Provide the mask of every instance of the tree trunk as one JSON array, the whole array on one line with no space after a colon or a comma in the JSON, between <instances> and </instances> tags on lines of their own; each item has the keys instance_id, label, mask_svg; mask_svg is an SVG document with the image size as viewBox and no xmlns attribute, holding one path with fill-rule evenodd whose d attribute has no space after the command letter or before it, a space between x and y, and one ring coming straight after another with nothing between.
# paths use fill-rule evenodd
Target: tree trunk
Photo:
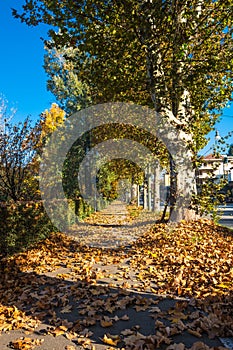
<instances>
[{"instance_id":1,"label":"tree trunk","mask_svg":"<svg viewBox=\"0 0 233 350\"><path fill-rule=\"evenodd\" d=\"M195 211L191 209L191 203L192 195L196 192L196 188L195 169L193 169L191 159L191 155L186 153L183 158L181 154L174 160L176 175L176 192L174 197L174 201L172 207L169 220L171 222L178 222L182 220L186 220L188 221L193 220L197 218Z\"/></svg>"},{"instance_id":2,"label":"tree trunk","mask_svg":"<svg viewBox=\"0 0 233 350\"><path fill-rule=\"evenodd\" d=\"M157 160L154 165L154 184L153 201L153 211L158 212L160 211L160 165L158 160Z\"/></svg>"},{"instance_id":3,"label":"tree trunk","mask_svg":"<svg viewBox=\"0 0 233 350\"><path fill-rule=\"evenodd\" d=\"M146 211L148 208L148 204L147 189L147 185L144 181L143 192L143 207Z\"/></svg>"},{"instance_id":4,"label":"tree trunk","mask_svg":"<svg viewBox=\"0 0 233 350\"><path fill-rule=\"evenodd\" d=\"M152 186L151 181L151 168L150 163L147 168L147 176L148 192L148 210L151 211L152 209L152 189L151 184Z\"/></svg>"},{"instance_id":5,"label":"tree trunk","mask_svg":"<svg viewBox=\"0 0 233 350\"><path fill-rule=\"evenodd\" d=\"M171 155L172 154L169 154L170 176L170 190L169 197L170 213L170 217L171 217L173 210L174 212L176 202L177 188L177 176L175 163Z\"/></svg>"},{"instance_id":6,"label":"tree trunk","mask_svg":"<svg viewBox=\"0 0 233 350\"><path fill-rule=\"evenodd\" d=\"M172 175L171 182L172 187L171 190L172 192L171 203L170 221L175 222L188 219L189 220L196 217L194 212L190 208L193 193L196 193L196 185L195 172L192 161L193 154L188 145L193 143L192 135L186 133L178 128L174 128L172 119L173 115L172 112L167 110L166 117L156 114L156 126L157 136L166 146L171 157L170 162Z\"/></svg>"},{"instance_id":7,"label":"tree trunk","mask_svg":"<svg viewBox=\"0 0 233 350\"><path fill-rule=\"evenodd\" d=\"M137 204L138 190L138 185L133 183L131 187L131 203L133 204Z\"/></svg>"}]
</instances>

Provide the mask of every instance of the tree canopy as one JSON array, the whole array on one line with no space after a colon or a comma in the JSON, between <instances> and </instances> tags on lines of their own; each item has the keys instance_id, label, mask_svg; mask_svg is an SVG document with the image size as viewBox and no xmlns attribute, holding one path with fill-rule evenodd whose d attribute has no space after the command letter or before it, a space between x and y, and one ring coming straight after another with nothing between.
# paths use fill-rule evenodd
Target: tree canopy
<instances>
[{"instance_id":1,"label":"tree canopy","mask_svg":"<svg viewBox=\"0 0 233 350\"><path fill-rule=\"evenodd\" d=\"M206 134L215 118L210 116L210 111L215 111L220 108L231 98L232 88L231 74L232 62L232 29L231 25L232 11L232 0L216 1L211 0L203 1L198 0L186 1L169 0L143 1L101 1L85 0L78 2L67 1L53 2L46 0L38 1L27 1L23 8L23 13L17 14L15 10L13 14L30 25L36 25L41 22L49 24L56 28L50 30L51 41L50 45L57 50L65 47L70 49L72 53L64 52L65 58L72 62L75 72L80 80L88 85L93 103L118 100L129 100L146 104L155 107L157 111L171 116L171 110L174 122L191 132L198 131L199 137L195 137L198 149L202 144L199 139L201 134Z\"/></svg>"},{"instance_id":2,"label":"tree canopy","mask_svg":"<svg viewBox=\"0 0 233 350\"><path fill-rule=\"evenodd\" d=\"M118 1L86 0L75 2L70 0L55 2L48 0L26 1L21 14L13 9L13 15L30 25L45 23L54 27L49 32L51 40L46 42L47 48L59 54L59 59L66 60L66 65L88 89L87 93L93 103L101 103L111 101L131 101L152 107L167 120L168 125L173 125L177 130L177 139L185 141L188 150L183 156L193 161L199 149L205 145L205 136L213 126L218 116L217 112L232 98L232 13L233 9L232 0L148 0L136 1L130 0ZM188 171L184 169L176 169L176 162L173 158L173 171L176 175L175 185L176 199L182 197L184 190L178 181ZM190 197L193 187L186 196Z\"/></svg>"},{"instance_id":3,"label":"tree canopy","mask_svg":"<svg viewBox=\"0 0 233 350\"><path fill-rule=\"evenodd\" d=\"M9 122L5 122L0 130L0 157L1 161L0 168L0 200L7 200L11 199L14 201L34 199L38 194L37 174L35 170L35 161L34 163L39 136L39 128L37 123L33 128L28 118L23 122L15 124Z\"/></svg>"}]
</instances>

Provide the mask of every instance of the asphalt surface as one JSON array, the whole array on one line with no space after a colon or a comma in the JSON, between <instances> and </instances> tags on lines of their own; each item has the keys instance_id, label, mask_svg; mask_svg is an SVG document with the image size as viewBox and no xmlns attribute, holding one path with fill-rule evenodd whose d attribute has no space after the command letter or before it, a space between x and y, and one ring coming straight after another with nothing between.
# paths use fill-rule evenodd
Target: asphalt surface
<instances>
[{"instance_id":1,"label":"asphalt surface","mask_svg":"<svg viewBox=\"0 0 233 350\"><path fill-rule=\"evenodd\" d=\"M221 218L219 221L219 224L226 226L233 229L233 204L231 203L229 203L224 206L220 206L218 207L219 211L219 216L220 214Z\"/></svg>"}]
</instances>

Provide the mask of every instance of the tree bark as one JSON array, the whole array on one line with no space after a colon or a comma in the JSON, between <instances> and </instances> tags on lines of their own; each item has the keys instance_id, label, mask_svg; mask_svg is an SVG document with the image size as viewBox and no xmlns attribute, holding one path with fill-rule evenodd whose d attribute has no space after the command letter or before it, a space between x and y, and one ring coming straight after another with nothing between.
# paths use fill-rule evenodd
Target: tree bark
<instances>
[{"instance_id":1,"label":"tree bark","mask_svg":"<svg viewBox=\"0 0 233 350\"><path fill-rule=\"evenodd\" d=\"M144 181L143 192L143 207L146 211L148 208L148 204L147 189L147 185Z\"/></svg>"},{"instance_id":2,"label":"tree bark","mask_svg":"<svg viewBox=\"0 0 233 350\"><path fill-rule=\"evenodd\" d=\"M152 189L151 184L152 186L151 179L151 165L149 164L147 168L147 176L148 192L148 210L151 211L152 209Z\"/></svg>"},{"instance_id":3,"label":"tree bark","mask_svg":"<svg viewBox=\"0 0 233 350\"><path fill-rule=\"evenodd\" d=\"M153 211L157 212L160 211L160 165L158 160L156 160L154 166L154 182L153 205Z\"/></svg>"},{"instance_id":4,"label":"tree bark","mask_svg":"<svg viewBox=\"0 0 233 350\"><path fill-rule=\"evenodd\" d=\"M196 188L195 169L193 169L191 159L191 154L184 154L182 159L182 154L180 154L174 161L175 166L176 170L176 191L175 195L172 209L170 215L169 222L178 222L182 220L186 220L188 221L193 220L197 218L195 211L191 209L191 205L192 195L196 192Z\"/></svg>"},{"instance_id":5,"label":"tree bark","mask_svg":"<svg viewBox=\"0 0 233 350\"><path fill-rule=\"evenodd\" d=\"M137 203L138 191L138 185L134 183L133 183L131 187L131 202L132 204L136 204Z\"/></svg>"}]
</instances>

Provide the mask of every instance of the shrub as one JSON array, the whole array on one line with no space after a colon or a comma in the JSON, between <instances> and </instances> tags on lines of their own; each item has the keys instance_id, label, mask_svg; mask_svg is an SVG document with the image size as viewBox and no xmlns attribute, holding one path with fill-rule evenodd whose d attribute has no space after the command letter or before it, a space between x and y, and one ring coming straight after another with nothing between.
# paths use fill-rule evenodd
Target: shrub
<instances>
[{"instance_id":1,"label":"shrub","mask_svg":"<svg viewBox=\"0 0 233 350\"><path fill-rule=\"evenodd\" d=\"M39 201L35 202L2 202L0 206L0 217L1 221L0 234L0 256L6 256L25 249L32 244L47 237L51 231L56 230L52 224L45 211L42 202Z\"/></svg>"}]
</instances>

